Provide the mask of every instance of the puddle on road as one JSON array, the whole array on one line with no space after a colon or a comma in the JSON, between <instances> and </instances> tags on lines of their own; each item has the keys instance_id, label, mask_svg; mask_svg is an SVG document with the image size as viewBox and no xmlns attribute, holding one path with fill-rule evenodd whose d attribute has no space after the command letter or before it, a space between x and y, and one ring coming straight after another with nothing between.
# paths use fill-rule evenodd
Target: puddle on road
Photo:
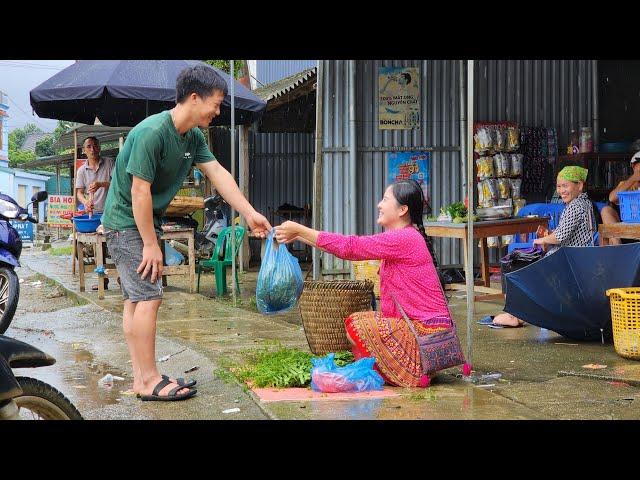
<instances>
[{"instance_id":1,"label":"puddle on road","mask_svg":"<svg viewBox=\"0 0 640 480\"><path fill-rule=\"evenodd\" d=\"M101 362L96 362L86 343L76 343L70 344L57 341L51 338L35 335L29 332L22 332L11 336L25 342L47 353L56 359L56 363L51 366L32 369L14 369L14 374L24 376L36 378L53 386L60 391L71 400L81 413L108 405L118 404L127 396L122 394L131 388L132 383L128 374ZM126 379L122 381L114 380L112 386L105 385L98 382L108 373Z\"/></svg>"}]
</instances>

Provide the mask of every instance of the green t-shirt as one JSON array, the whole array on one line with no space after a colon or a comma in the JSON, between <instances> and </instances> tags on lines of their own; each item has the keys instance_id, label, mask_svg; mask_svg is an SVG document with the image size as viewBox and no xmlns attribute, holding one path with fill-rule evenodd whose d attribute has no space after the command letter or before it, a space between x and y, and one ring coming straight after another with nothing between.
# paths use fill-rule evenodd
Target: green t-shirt
<instances>
[{"instance_id":1,"label":"green t-shirt","mask_svg":"<svg viewBox=\"0 0 640 480\"><path fill-rule=\"evenodd\" d=\"M125 230L137 228L133 215L131 190L133 175L151 183L152 206L155 229L160 230L160 220L169 204L181 187L193 164L213 161L215 158L208 148L203 133L197 128L191 129L182 136L176 130L169 111L164 111L147 118L134 127L130 132L116 160L101 222L105 228L115 230Z\"/></svg>"}]
</instances>

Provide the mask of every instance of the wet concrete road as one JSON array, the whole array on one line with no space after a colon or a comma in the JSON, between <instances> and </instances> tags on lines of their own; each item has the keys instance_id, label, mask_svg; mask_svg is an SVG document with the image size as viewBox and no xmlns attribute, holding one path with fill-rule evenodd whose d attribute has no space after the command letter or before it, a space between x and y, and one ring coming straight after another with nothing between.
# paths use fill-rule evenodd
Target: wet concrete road
<instances>
[{"instance_id":1,"label":"wet concrete road","mask_svg":"<svg viewBox=\"0 0 640 480\"><path fill-rule=\"evenodd\" d=\"M198 395L191 400L179 402L142 402L130 393L131 383L129 357L121 329L121 317L94 305L80 305L65 296L46 298L57 293L57 288L38 280L28 268L21 268L18 275L22 278L20 302L16 316L6 335L28 343L52 355L57 361L55 365L34 369L15 369L15 375L35 377L54 386L70 399L86 419L226 419L232 416L238 419L267 419L268 417L236 383L227 383L216 376L217 364L180 343L159 337L156 354L158 358L185 350L160 364L163 373L197 379ZM111 386L98 382L108 373L125 379L123 381L115 380ZM240 408L240 413L224 414L223 409ZM187 375L182 372L194 366L200 367Z\"/></svg>"},{"instance_id":2,"label":"wet concrete road","mask_svg":"<svg viewBox=\"0 0 640 480\"><path fill-rule=\"evenodd\" d=\"M128 356L120 328L122 305L119 289L108 291L105 300L98 300L95 292L85 292L82 296L87 305L73 306L78 278L71 275L69 257L52 257L45 252L31 252L23 258L23 263L65 285L70 297L48 299L34 288L31 297L24 296L14 325L17 338L29 339L61 360L57 365L34 371L42 375L57 375L55 380L87 418L183 418L382 419L640 419L640 363L618 357L611 344L573 342L553 333L530 325L524 328L496 330L474 324L472 328L474 343L473 365L478 375L499 371L499 378L480 381L473 385L446 373L440 374L428 390L399 390L401 396L382 400L260 403L235 383L225 383L219 367L242 364L248 351L278 340L283 346L308 349L298 312L266 317L254 313L250 301L255 274L249 273L240 277L244 298L242 308L232 308L229 301L219 301L203 295L189 294L179 278L171 277L159 315L157 358L188 348L161 365L166 373L198 379L199 394L195 399L176 403L143 403L123 393L130 388ZM450 301L462 343L466 348L466 309L464 295L456 295ZM96 385L106 371L128 378L109 389ZM501 303L477 302L476 318L500 312ZM591 363L607 365L606 369L594 371L581 367ZM33 310L45 306L60 308L52 313L40 313ZM222 414L223 409L241 407L239 414ZM614 379L586 378L582 375L607 375ZM192 374L181 373L193 365L201 368ZM53 337L45 334L40 330L51 330ZM21 276L31 275L26 268Z\"/></svg>"}]
</instances>

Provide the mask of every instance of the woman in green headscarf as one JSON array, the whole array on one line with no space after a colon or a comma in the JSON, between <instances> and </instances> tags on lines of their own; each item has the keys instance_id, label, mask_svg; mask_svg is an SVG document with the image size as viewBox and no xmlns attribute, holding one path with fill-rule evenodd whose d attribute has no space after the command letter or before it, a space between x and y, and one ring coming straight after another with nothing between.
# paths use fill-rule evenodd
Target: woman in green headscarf
<instances>
[{"instance_id":1,"label":"woman in green headscarf","mask_svg":"<svg viewBox=\"0 0 640 480\"><path fill-rule=\"evenodd\" d=\"M584 191L588 170L578 166L569 166L563 168L557 175L557 191L566 206L560 218L557 228L551 233L535 240L534 244L548 249L546 256L554 253L562 246L594 246L594 236L597 229L592 203ZM493 319L493 324L515 327L523 325L523 321L508 313L501 313Z\"/></svg>"},{"instance_id":2,"label":"woman in green headscarf","mask_svg":"<svg viewBox=\"0 0 640 480\"><path fill-rule=\"evenodd\" d=\"M589 246L594 245L594 235L597 230L593 209L593 205L586 193L583 192L588 173L587 169L577 166L566 166L557 175L557 191L566 206L560 218L557 228L550 234L534 240L534 244L542 246L549 249L547 255L555 252L562 246Z\"/></svg>"}]
</instances>

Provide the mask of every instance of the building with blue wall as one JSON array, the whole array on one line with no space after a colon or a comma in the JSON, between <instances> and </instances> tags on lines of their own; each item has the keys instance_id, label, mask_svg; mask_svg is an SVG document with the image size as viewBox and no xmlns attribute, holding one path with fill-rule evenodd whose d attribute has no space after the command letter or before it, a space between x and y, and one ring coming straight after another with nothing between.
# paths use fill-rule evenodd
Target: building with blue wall
<instances>
[{"instance_id":1,"label":"building with blue wall","mask_svg":"<svg viewBox=\"0 0 640 480\"><path fill-rule=\"evenodd\" d=\"M317 67L318 60L247 60L251 77L251 83L252 89L256 89L300 72L310 68Z\"/></svg>"}]
</instances>

